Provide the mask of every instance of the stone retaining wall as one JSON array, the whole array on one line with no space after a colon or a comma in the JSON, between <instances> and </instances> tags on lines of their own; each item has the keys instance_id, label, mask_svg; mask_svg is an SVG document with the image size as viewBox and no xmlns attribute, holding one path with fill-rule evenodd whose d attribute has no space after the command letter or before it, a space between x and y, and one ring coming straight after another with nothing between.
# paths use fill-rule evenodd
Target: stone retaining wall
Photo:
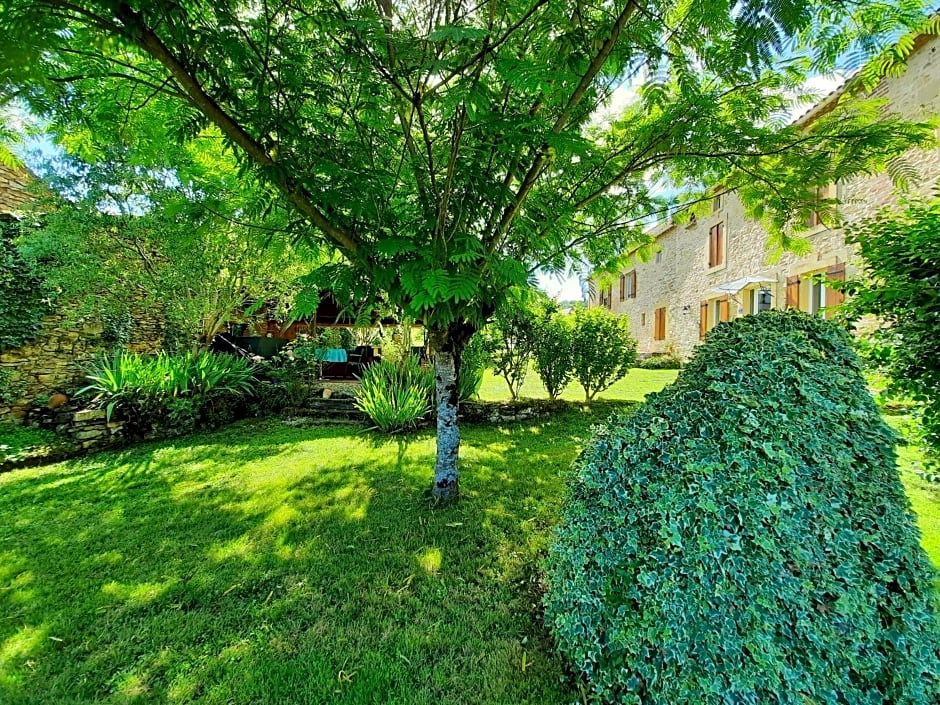
<instances>
[{"instance_id":1,"label":"stone retaining wall","mask_svg":"<svg viewBox=\"0 0 940 705\"><path fill-rule=\"evenodd\" d=\"M123 428L126 422L114 416L109 420L105 409L85 409L78 411L66 411L46 410L38 415L31 414L31 420L38 422L40 426L53 430L73 443L77 449L88 450L98 449L122 444L124 440Z\"/></svg>"},{"instance_id":2,"label":"stone retaining wall","mask_svg":"<svg viewBox=\"0 0 940 705\"><path fill-rule=\"evenodd\" d=\"M0 402L0 422L11 419L21 419L37 398L60 392L70 395L84 384L84 371L89 363L112 347L102 337L103 329L99 322L87 320L71 321L63 314L51 314L44 319L42 332L37 338L21 347L0 353L0 382L7 388L0 390L0 398L11 397L12 403ZM139 353L157 353L163 346L163 325L158 319L141 310L133 313L134 323L127 349Z\"/></svg>"}]
</instances>

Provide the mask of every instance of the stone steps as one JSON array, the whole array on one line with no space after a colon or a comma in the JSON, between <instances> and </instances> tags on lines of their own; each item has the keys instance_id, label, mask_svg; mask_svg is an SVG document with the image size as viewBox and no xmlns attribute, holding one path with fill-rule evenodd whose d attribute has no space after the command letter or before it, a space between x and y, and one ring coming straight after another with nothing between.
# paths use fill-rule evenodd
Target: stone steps
<instances>
[{"instance_id":1,"label":"stone steps","mask_svg":"<svg viewBox=\"0 0 940 705\"><path fill-rule=\"evenodd\" d=\"M325 399L316 399L308 401L301 407L293 407L285 409L283 415L292 418L303 418L322 423L331 423L366 424L370 421L365 414L355 408L354 399L344 397Z\"/></svg>"}]
</instances>

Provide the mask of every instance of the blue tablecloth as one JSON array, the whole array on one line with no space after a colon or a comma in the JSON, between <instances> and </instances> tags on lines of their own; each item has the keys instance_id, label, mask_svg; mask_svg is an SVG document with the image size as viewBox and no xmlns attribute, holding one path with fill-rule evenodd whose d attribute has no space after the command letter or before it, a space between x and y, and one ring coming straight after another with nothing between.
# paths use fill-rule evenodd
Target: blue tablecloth
<instances>
[{"instance_id":1,"label":"blue tablecloth","mask_svg":"<svg viewBox=\"0 0 940 705\"><path fill-rule=\"evenodd\" d=\"M346 349L326 349L316 348L315 353L317 359L326 362L348 362L348 357Z\"/></svg>"}]
</instances>

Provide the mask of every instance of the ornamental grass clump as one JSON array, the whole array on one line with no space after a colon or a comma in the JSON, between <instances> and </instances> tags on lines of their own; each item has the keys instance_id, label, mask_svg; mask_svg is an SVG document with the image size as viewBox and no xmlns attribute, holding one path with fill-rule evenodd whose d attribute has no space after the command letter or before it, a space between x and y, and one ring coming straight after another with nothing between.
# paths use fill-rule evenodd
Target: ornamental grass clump
<instances>
[{"instance_id":1,"label":"ornamental grass clump","mask_svg":"<svg viewBox=\"0 0 940 705\"><path fill-rule=\"evenodd\" d=\"M434 389L434 377L431 371L421 366L417 358L409 355L396 362L383 361L370 365L363 374L356 395L355 406L368 416L378 429L390 433L413 428L429 413Z\"/></svg>"},{"instance_id":2,"label":"ornamental grass clump","mask_svg":"<svg viewBox=\"0 0 940 705\"><path fill-rule=\"evenodd\" d=\"M931 565L919 544L919 535L895 467L894 436L880 417L866 387L846 333L830 322L791 312L768 312L716 327L672 386L652 396L634 414L616 418L600 429L576 463L563 518L550 554L546 618L558 645L598 702L680 705L686 703L876 703L934 705L940 701L940 661Z\"/></svg>"},{"instance_id":3,"label":"ornamental grass clump","mask_svg":"<svg viewBox=\"0 0 940 705\"><path fill-rule=\"evenodd\" d=\"M235 414L233 407L251 394L254 386L253 366L242 358L208 352L170 354L163 351L151 357L123 351L111 357L104 357L94 362L87 371L86 378L89 384L78 392L93 395L92 403L105 407L109 417L117 409L129 417L134 433L148 433L154 426L169 425L182 432L189 432L200 426L213 427L232 420Z\"/></svg>"}]
</instances>

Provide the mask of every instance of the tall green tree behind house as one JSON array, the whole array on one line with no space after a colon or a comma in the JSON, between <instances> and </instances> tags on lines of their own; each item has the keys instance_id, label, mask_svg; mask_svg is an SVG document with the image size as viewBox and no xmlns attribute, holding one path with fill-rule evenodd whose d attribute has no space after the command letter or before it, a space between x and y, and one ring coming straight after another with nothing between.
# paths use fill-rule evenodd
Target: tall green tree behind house
<instances>
[{"instance_id":1,"label":"tall green tree behind house","mask_svg":"<svg viewBox=\"0 0 940 705\"><path fill-rule=\"evenodd\" d=\"M310 285L352 289L363 296L379 292L427 326L435 353L439 434L433 496L447 501L458 489L455 357L514 285L521 285L536 267L561 270L571 258L611 267L644 239L640 223L662 207L652 188L664 178L705 187L718 181L740 192L754 214L771 221L784 245L789 222L797 222L813 208L814 187L879 167L911 144L926 142L929 131L880 114L871 104L840 104L802 131L786 124L793 97L809 73L828 71L847 56L875 53L900 27L923 26L922 5L908 0L868 3L813 0L617 0L601 3L536 0L456 0L253 2L238 0L1 0L0 5L0 92L26 101L65 134L81 125L131 141L139 115L160 115L166 138L185 143L213 127L238 158L243 172L264 180L306 221L308 238L333 246L345 259L312 275ZM625 92L637 95L625 110L602 120L603 107Z\"/></svg>"}]
</instances>

